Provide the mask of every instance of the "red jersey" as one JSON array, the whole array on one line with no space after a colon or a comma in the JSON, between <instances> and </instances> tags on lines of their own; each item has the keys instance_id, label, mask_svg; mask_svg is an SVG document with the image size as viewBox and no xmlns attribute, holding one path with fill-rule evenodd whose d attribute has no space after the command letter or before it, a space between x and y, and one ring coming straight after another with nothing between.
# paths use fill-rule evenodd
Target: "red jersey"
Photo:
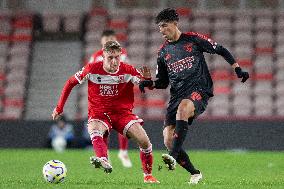
<instances>
[{"instance_id":1,"label":"red jersey","mask_svg":"<svg viewBox=\"0 0 284 189\"><path fill-rule=\"evenodd\" d=\"M73 87L78 84L83 82L88 81L88 110L89 114L95 112L115 112L125 110L132 110L134 101L134 84L139 84L141 78L143 77L137 69L132 66L122 62L120 62L119 68L116 73L109 73L103 69L103 62L98 62L95 64L88 64L79 71L67 81L64 87L56 109L58 113L63 112L63 108L66 101Z\"/></svg>"},{"instance_id":2,"label":"red jersey","mask_svg":"<svg viewBox=\"0 0 284 189\"><path fill-rule=\"evenodd\" d=\"M102 49L98 51L94 53L93 53L88 63L95 63L103 61L103 51ZM122 62L128 62L127 53L126 49L124 48L122 48L120 60Z\"/></svg>"}]
</instances>

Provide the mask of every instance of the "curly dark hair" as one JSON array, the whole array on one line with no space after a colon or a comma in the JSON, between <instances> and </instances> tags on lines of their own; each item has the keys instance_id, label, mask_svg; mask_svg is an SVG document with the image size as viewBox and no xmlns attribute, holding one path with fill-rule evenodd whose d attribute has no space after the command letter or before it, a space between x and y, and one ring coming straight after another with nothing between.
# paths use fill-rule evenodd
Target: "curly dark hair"
<instances>
[{"instance_id":1,"label":"curly dark hair","mask_svg":"<svg viewBox=\"0 0 284 189\"><path fill-rule=\"evenodd\" d=\"M176 10L172 8L167 8L163 10L156 16L155 21L156 25L157 24L163 21L164 22L177 21L179 20L179 16Z\"/></svg>"},{"instance_id":2,"label":"curly dark hair","mask_svg":"<svg viewBox=\"0 0 284 189\"><path fill-rule=\"evenodd\" d=\"M104 30L101 35L101 37L105 37L114 36L116 35L115 31L110 29L106 29L108 30Z\"/></svg>"}]
</instances>

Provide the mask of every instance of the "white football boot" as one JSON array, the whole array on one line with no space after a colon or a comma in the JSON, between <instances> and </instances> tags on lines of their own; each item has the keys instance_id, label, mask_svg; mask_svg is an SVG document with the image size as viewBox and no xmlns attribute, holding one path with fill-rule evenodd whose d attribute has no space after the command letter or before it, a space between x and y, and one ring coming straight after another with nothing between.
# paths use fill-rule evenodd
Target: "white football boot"
<instances>
[{"instance_id":1,"label":"white football boot","mask_svg":"<svg viewBox=\"0 0 284 189\"><path fill-rule=\"evenodd\" d=\"M99 158L100 157L91 156L90 159L90 163L96 168L101 168L105 171L104 172L108 173L108 174L112 172L112 167L107 158L103 157Z\"/></svg>"},{"instance_id":2,"label":"white football boot","mask_svg":"<svg viewBox=\"0 0 284 189\"><path fill-rule=\"evenodd\" d=\"M162 154L162 159L164 163L165 163L169 170L175 170L176 166L176 161L171 155L167 154Z\"/></svg>"},{"instance_id":3,"label":"white football boot","mask_svg":"<svg viewBox=\"0 0 284 189\"><path fill-rule=\"evenodd\" d=\"M188 183L193 185L197 184L202 180L202 176L201 172L198 174L191 175L190 180Z\"/></svg>"}]
</instances>

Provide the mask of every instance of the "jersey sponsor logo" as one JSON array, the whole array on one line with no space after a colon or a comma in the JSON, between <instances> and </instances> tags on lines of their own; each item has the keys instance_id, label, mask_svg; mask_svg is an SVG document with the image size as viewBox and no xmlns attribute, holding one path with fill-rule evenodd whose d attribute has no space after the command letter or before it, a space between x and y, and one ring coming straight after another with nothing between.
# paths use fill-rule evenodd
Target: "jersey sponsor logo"
<instances>
[{"instance_id":1,"label":"jersey sponsor logo","mask_svg":"<svg viewBox=\"0 0 284 189\"><path fill-rule=\"evenodd\" d=\"M99 86L100 91L100 95L103 96L117 96L118 94L118 85L103 85L105 84Z\"/></svg>"},{"instance_id":2,"label":"jersey sponsor logo","mask_svg":"<svg viewBox=\"0 0 284 189\"><path fill-rule=\"evenodd\" d=\"M192 55L191 57L187 57L176 62L171 63L167 64L169 70L174 72L177 73L183 71L183 70L192 68L194 60L194 58Z\"/></svg>"},{"instance_id":3,"label":"jersey sponsor logo","mask_svg":"<svg viewBox=\"0 0 284 189\"><path fill-rule=\"evenodd\" d=\"M189 52L193 51L192 50L192 45L194 44L190 43L188 43L184 45L184 49Z\"/></svg>"},{"instance_id":4,"label":"jersey sponsor logo","mask_svg":"<svg viewBox=\"0 0 284 189\"><path fill-rule=\"evenodd\" d=\"M198 101L202 99L202 97L198 92L194 92L191 94L191 99L194 101L198 100L196 101Z\"/></svg>"}]
</instances>

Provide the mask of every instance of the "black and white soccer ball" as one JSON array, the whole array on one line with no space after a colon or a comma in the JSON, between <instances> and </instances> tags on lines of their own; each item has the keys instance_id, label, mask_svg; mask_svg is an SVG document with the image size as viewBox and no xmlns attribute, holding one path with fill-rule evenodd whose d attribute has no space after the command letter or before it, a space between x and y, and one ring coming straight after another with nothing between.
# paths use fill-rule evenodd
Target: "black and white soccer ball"
<instances>
[{"instance_id":1,"label":"black and white soccer ball","mask_svg":"<svg viewBox=\"0 0 284 189\"><path fill-rule=\"evenodd\" d=\"M65 180L67 173L67 169L64 163L58 160L50 160L43 166L43 170L42 171L45 181L56 184L61 183Z\"/></svg>"}]
</instances>

